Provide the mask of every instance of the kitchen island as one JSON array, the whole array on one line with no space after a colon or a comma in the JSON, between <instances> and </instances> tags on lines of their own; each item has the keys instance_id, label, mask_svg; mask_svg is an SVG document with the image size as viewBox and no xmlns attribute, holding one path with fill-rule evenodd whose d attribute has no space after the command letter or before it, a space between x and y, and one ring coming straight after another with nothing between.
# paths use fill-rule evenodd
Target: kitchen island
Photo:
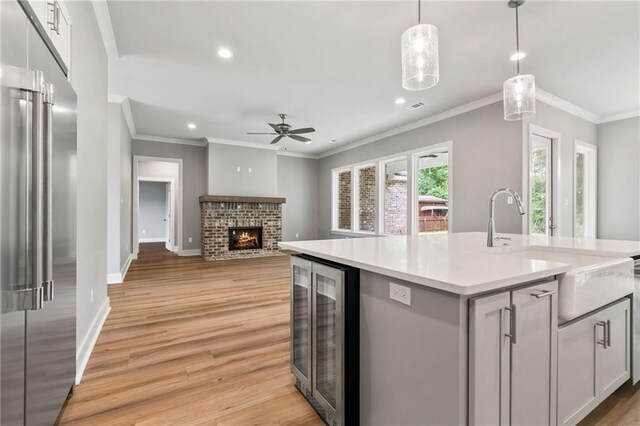
<instances>
[{"instance_id":1,"label":"kitchen island","mask_svg":"<svg viewBox=\"0 0 640 426\"><path fill-rule=\"evenodd\" d=\"M640 255L640 242L515 235L501 235L498 247L486 248L486 233L459 233L408 237L379 237L280 243L281 248L305 255L310 274L307 285L293 268L292 291L308 288L311 293L319 291L322 296L292 297L292 370L300 377L300 370L295 368L298 331L310 329L310 354L323 344L314 331L316 319L298 330L295 323L304 322L295 303L309 303L307 313L317 312L314 302L321 299L332 300L338 293L329 291L326 279L313 273L313 262L342 265L359 270L357 309L359 313L359 424L575 424L632 375L631 320L634 281L632 257ZM326 421L341 424L345 406L324 417ZM314 374L307 374L309 390L302 385L300 390L314 394ZM337 365L343 354L334 348ZM343 380L333 380L335 387L343 386ZM333 405L342 404L338 396Z\"/></svg>"}]
</instances>

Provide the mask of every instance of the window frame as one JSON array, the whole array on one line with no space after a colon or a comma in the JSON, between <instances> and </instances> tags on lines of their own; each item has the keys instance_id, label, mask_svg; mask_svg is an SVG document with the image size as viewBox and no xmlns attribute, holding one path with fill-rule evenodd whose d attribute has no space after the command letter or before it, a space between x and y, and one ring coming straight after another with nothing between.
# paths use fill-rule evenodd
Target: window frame
<instances>
[{"instance_id":1,"label":"window frame","mask_svg":"<svg viewBox=\"0 0 640 426\"><path fill-rule=\"evenodd\" d=\"M451 141L434 144L411 150L335 168L331 169L331 226L330 233L336 235L361 237L372 236L398 236L384 233L384 194L385 164L394 161L407 160L407 214L406 235L418 235L417 211L418 201L418 187L417 183L419 163L419 157L426 154L446 151L448 155L448 165L449 175L448 179L449 195L448 205L451 212L453 204L453 145ZM360 215L359 206L360 198L359 189L360 185L359 172L361 168L375 167L376 171L375 194L375 223L373 232L360 230ZM339 195L338 191L339 173L350 171L352 176L351 187L351 229L344 229L338 228L339 216ZM449 215L448 224L448 232L452 232L453 218Z\"/></svg>"},{"instance_id":2,"label":"window frame","mask_svg":"<svg viewBox=\"0 0 640 426\"><path fill-rule=\"evenodd\" d=\"M597 238L597 169L598 151L596 145L576 139L574 140L573 169L574 174L573 179L573 235L576 236L576 224L577 202L576 196L577 184L577 154L581 152L584 156L585 173L583 179L585 179L585 188L583 196L587 198L583 212L584 218L582 238Z\"/></svg>"}]
</instances>

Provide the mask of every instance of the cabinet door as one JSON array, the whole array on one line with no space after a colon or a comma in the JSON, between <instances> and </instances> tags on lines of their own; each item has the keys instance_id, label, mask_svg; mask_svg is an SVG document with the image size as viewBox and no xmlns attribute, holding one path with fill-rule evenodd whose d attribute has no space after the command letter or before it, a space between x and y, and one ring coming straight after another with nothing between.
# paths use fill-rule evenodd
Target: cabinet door
<instances>
[{"instance_id":1,"label":"cabinet door","mask_svg":"<svg viewBox=\"0 0 640 426\"><path fill-rule=\"evenodd\" d=\"M574 425L587 415L598 403L597 376L596 371L597 349L597 341L602 342L603 328L598 325L598 321L593 315L558 329L558 425Z\"/></svg>"},{"instance_id":2,"label":"cabinet door","mask_svg":"<svg viewBox=\"0 0 640 426\"><path fill-rule=\"evenodd\" d=\"M630 378L630 304L629 299L626 299L614 305L599 313L597 317L600 324L604 324L603 331L607 330L603 337L606 339L606 345L598 345L597 362L598 388L601 393L600 398L602 400L608 396Z\"/></svg>"},{"instance_id":3,"label":"cabinet door","mask_svg":"<svg viewBox=\"0 0 640 426\"><path fill-rule=\"evenodd\" d=\"M291 258L291 289L290 293L291 301L290 313L291 333L291 370L307 389L311 390L311 365L312 337L311 332L312 328L311 319L312 265L310 261L295 256Z\"/></svg>"},{"instance_id":4,"label":"cabinet door","mask_svg":"<svg viewBox=\"0 0 640 426\"><path fill-rule=\"evenodd\" d=\"M342 290L344 283L344 272L340 270L313 262L313 288L312 297L313 319L313 370L312 381L313 395L326 411L328 424L334 421L339 425L343 424L342 418L343 412L342 402L343 392L343 312Z\"/></svg>"},{"instance_id":5,"label":"cabinet door","mask_svg":"<svg viewBox=\"0 0 640 426\"><path fill-rule=\"evenodd\" d=\"M521 289L511 293L515 319L515 327L513 331L516 338L512 340L511 353L511 387L510 400L512 425L543 425L556 424L556 387L557 315L557 282L555 281Z\"/></svg>"},{"instance_id":6,"label":"cabinet door","mask_svg":"<svg viewBox=\"0 0 640 426\"><path fill-rule=\"evenodd\" d=\"M498 294L471 299L469 317L470 321L469 360L469 425L507 425L509 421L509 395L510 339L507 335L511 333L509 324L510 292L504 292Z\"/></svg>"}]
</instances>

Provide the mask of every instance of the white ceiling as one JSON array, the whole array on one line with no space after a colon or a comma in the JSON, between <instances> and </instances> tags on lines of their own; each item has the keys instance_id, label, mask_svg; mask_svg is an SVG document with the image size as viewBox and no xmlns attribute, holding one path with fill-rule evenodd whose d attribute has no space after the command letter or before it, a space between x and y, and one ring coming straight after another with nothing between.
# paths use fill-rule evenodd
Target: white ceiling
<instances>
[{"instance_id":1,"label":"white ceiling","mask_svg":"<svg viewBox=\"0 0 640 426\"><path fill-rule=\"evenodd\" d=\"M423 1L423 21L439 27L440 45L440 84L426 91L411 92L401 89L400 36L405 29L416 23L416 2L394 1L381 2L315 1L260 2L108 1L108 6L119 57L110 59L110 93L129 97L137 133L183 139L218 138L268 144L270 136L246 136L246 132L269 132L268 122L277 123L279 111L289 114L288 123L295 127L315 126L310 146L289 139L280 143L290 151L317 154L499 92L505 79L515 74L515 65L507 59L514 51L514 13L504 1L446 2ZM640 2L578 1L569 2L530 0L520 10L521 47L529 56L521 62L522 73L534 73L539 88L602 117L640 109ZM411 112L393 102L399 96L406 98L408 105L422 100L428 106ZM215 54L220 46L232 48L235 57L224 61ZM196 123L198 129L188 130L188 122Z\"/></svg>"}]
</instances>

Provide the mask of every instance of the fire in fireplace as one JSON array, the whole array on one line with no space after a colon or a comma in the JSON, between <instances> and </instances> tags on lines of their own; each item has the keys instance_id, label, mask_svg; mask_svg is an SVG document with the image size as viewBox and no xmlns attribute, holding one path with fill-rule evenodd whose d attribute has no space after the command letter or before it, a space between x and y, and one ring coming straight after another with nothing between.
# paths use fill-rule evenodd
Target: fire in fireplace
<instances>
[{"instance_id":1,"label":"fire in fireplace","mask_svg":"<svg viewBox=\"0 0 640 426\"><path fill-rule=\"evenodd\" d=\"M228 231L228 238L229 244L228 249L231 251L237 250L258 249L262 249L262 227L230 227Z\"/></svg>"}]
</instances>

